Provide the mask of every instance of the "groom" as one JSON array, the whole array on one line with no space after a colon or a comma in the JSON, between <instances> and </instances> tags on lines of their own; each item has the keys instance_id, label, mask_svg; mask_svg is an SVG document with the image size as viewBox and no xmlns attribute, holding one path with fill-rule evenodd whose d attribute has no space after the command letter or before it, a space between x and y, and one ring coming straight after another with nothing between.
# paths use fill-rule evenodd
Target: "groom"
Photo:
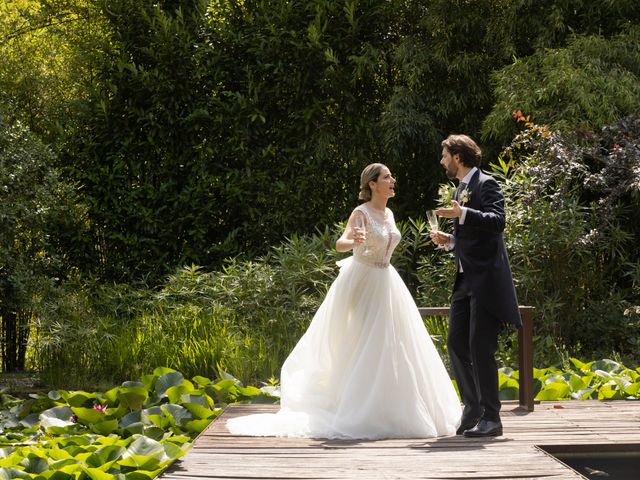
<instances>
[{"instance_id":1,"label":"groom","mask_svg":"<svg viewBox=\"0 0 640 480\"><path fill-rule=\"evenodd\" d=\"M432 241L448 250L454 250L457 272L452 295L447 345L455 376L464 406L460 426L457 433L469 437L502 436L503 430L499 414L501 405L498 390L498 374L494 355L497 349L499 330L503 324L510 323L518 327L521 323L516 295L502 233L505 226L504 198L496 180L478 169L482 159L481 150L471 138L465 135L451 135L442 142L442 157L440 161L449 179L457 179L459 184L450 207L436 210L436 215L454 219L454 235L439 231L431 233Z\"/></svg>"}]
</instances>

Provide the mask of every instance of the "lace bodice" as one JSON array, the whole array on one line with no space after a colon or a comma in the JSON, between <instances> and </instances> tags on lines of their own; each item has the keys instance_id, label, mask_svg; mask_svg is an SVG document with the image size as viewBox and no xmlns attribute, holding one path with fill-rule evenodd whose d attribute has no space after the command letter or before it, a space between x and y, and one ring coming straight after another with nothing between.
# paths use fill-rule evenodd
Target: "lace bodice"
<instances>
[{"instance_id":1,"label":"lace bodice","mask_svg":"<svg viewBox=\"0 0 640 480\"><path fill-rule=\"evenodd\" d=\"M358 261L373 266L381 268L386 268L389 264L392 253L399 243L401 238L400 231L397 229L392 211L386 207L384 222L382 223L372 214L365 203L355 208L358 211L363 212L366 218L366 230L367 238L365 244L354 248L354 258Z\"/></svg>"}]
</instances>

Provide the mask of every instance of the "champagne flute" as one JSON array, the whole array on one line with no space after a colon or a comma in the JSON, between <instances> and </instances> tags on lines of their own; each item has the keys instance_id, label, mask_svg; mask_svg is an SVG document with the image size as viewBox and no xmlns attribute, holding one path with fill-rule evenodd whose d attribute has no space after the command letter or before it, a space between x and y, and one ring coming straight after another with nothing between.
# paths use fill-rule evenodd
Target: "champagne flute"
<instances>
[{"instance_id":1,"label":"champagne flute","mask_svg":"<svg viewBox=\"0 0 640 480\"><path fill-rule=\"evenodd\" d=\"M426 214L431 230L431 232L435 232L439 230L438 219L437 215L436 215L434 210L427 210ZM436 248L441 249L445 248L444 247L443 245L437 245Z\"/></svg>"},{"instance_id":2,"label":"champagne flute","mask_svg":"<svg viewBox=\"0 0 640 480\"><path fill-rule=\"evenodd\" d=\"M434 210L427 210L426 215L427 215L427 219L432 231L438 231L438 218Z\"/></svg>"},{"instance_id":3,"label":"champagne flute","mask_svg":"<svg viewBox=\"0 0 640 480\"><path fill-rule=\"evenodd\" d=\"M367 236L365 219L363 214L356 216L356 224L357 228L363 231L365 236L364 245L364 250L362 253L363 256L369 256L370 254L367 243Z\"/></svg>"}]
</instances>

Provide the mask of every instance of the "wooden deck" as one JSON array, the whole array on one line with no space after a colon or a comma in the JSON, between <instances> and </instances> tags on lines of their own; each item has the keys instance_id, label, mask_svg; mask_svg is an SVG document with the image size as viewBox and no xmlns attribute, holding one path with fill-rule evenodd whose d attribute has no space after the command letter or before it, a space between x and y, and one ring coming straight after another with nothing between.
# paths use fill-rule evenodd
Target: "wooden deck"
<instances>
[{"instance_id":1,"label":"wooden deck","mask_svg":"<svg viewBox=\"0 0 640 480\"><path fill-rule=\"evenodd\" d=\"M520 407L516 402L504 402L502 413L505 436L486 439L470 439L459 436L430 439L400 439L373 441L342 441L334 440L231 436L224 425L227 419L235 416L278 410L278 405L232 405L197 438L191 451L183 458L172 465L160 478L166 480L241 479L543 479L552 480L585 478L553 458L536 446L573 445L573 450L588 449L601 444L618 444L634 452L640 452L640 401L565 401L540 403L532 413Z\"/></svg>"}]
</instances>

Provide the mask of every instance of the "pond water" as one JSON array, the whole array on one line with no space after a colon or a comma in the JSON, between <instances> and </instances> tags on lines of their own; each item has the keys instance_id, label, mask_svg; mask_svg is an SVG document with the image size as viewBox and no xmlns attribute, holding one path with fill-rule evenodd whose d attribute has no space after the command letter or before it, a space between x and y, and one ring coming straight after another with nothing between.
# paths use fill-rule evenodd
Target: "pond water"
<instances>
[{"instance_id":1,"label":"pond water","mask_svg":"<svg viewBox=\"0 0 640 480\"><path fill-rule=\"evenodd\" d=\"M542 446L538 447L556 459L567 465L589 480L640 480L640 444L614 444L592 445L566 445Z\"/></svg>"}]
</instances>

